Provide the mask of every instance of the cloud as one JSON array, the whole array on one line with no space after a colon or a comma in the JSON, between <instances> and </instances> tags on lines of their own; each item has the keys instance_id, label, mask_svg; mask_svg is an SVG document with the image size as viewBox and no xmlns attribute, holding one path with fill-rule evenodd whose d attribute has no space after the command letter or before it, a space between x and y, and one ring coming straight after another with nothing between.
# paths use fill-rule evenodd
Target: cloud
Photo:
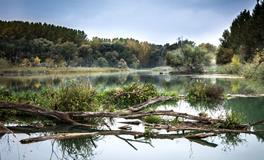
<instances>
[{"instance_id":1,"label":"cloud","mask_svg":"<svg viewBox=\"0 0 264 160\"><path fill-rule=\"evenodd\" d=\"M96 36L109 38L118 37L132 37L141 40L146 40L151 42L163 44L169 42L171 43L176 41L178 37L182 36L198 42L209 42L217 44L223 30L227 28L238 13L245 8L250 9L254 6L255 1L245 0L190 0L186 1L178 0L95 0L48 0L44 1L30 0L2 0L0 10L1 19L8 20L21 20L40 21L85 30L89 37Z\"/></svg>"}]
</instances>

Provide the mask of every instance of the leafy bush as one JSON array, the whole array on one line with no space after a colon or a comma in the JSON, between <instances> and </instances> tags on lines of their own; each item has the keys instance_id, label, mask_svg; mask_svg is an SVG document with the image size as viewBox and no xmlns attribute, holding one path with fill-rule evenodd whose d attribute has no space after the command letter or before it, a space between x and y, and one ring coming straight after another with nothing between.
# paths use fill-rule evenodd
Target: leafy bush
<instances>
[{"instance_id":1,"label":"leafy bush","mask_svg":"<svg viewBox=\"0 0 264 160\"><path fill-rule=\"evenodd\" d=\"M3 58L0 58L0 68L6 68L11 66L10 62Z\"/></svg>"},{"instance_id":2,"label":"leafy bush","mask_svg":"<svg viewBox=\"0 0 264 160\"><path fill-rule=\"evenodd\" d=\"M225 123L221 126L220 127L233 129L237 128L237 126L241 124L243 120L243 118L244 118L242 114L235 112L229 112L228 114L227 112Z\"/></svg>"},{"instance_id":3,"label":"leafy bush","mask_svg":"<svg viewBox=\"0 0 264 160\"><path fill-rule=\"evenodd\" d=\"M190 101L208 101L219 100L223 98L223 92L224 92L223 88L214 84L208 84L200 82L196 83L194 83L191 88L190 88L187 96Z\"/></svg>"},{"instance_id":4,"label":"leafy bush","mask_svg":"<svg viewBox=\"0 0 264 160\"><path fill-rule=\"evenodd\" d=\"M105 97L106 102L109 103L109 102L119 107L123 108L141 103L146 101L147 100L156 96L158 96L158 92L154 85L150 84L132 83L131 85L125 86L125 87L112 90L109 91L105 93L106 94L102 96Z\"/></svg>"},{"instance_id":5,"label":"leafy bush","mask_svg":"<svg viewBox=\"0 0 264 160\"><path fill-rule=\"evenodd\" d=\"M248 64L243 65L240 71L240 74L246 78L252 78L256 75L254 75L255 70L255 66L256 65L252 64L246 63Z\"/></svg>"},{"instance_id":6,"label":"leafy bush","mask_svg":"<svg viewBox=\"0 0 264 160\"><path fill-rule=\"evenodd\" d=\"M57 96L57 100L54 107L55 107L56 110L65 111L96 111L98 108L97 101L95 97L96 96L96 92L95 91L90 85L86 84L71 84L61 88L58 92L56 96Z\"/></svg>"},{"instance_id":7,"label":"leafy bush","mask_svg":"<svg viewBox=\"0 0 264 160\"><path fill-rule=\"evenodd\" d=\"M264 80L264 63L263 63L259 65L256 70L256 74L254 75L256 75L256 79Z\"/></svg>"},{"instance_id":8,"label":"leafy bush","mask_svg":"<svg viewBox=\"0 0 264 160\"><path fill-rule=\"evenodd\" d=\"M240 74L246 78L248 78L256 80L258 79L259 80L264 80L264 63L262 63L258 65L254 64L247 64L243 65L242 70L241 68Z\"/></svg>"},{"instance_id":9,"label":"leafy bush","mask_svg":"<svg viewBox=\"0 0 264 160\"><path fill-rule=\"evenodd\" d=\"M144 119L145 122L147 123L154 124L158 124L162 122L162 118L161 120L160 116L157 116L154 115L150 116L146 116Z\"/></svg>"}]
</instances>

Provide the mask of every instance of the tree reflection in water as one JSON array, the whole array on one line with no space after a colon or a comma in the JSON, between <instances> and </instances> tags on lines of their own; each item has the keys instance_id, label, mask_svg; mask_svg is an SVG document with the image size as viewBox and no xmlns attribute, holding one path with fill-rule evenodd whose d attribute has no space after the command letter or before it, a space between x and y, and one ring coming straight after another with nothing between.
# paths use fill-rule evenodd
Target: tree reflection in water
<instances>
[{"instance_id":1,"label":"tree reflection in water","mask_svg":"<svg viewBox=\"0 0 264 160\"><path fill-rule=\"evenodd\" d=\"M97 137L86 137L84 138L69 139L61 140L56 140L57 144L59 148L58 149L60 152L62 157L60 158L59 156L53 148L54 146L54 142L56 141L52 141L52 152L51 159L53 155L55 155L57 159L63 159L82 160L87 160L92 158L95 154L94 155L94 150L97 146L95 142L101 138Z\"/></svg>"}]
</instances>

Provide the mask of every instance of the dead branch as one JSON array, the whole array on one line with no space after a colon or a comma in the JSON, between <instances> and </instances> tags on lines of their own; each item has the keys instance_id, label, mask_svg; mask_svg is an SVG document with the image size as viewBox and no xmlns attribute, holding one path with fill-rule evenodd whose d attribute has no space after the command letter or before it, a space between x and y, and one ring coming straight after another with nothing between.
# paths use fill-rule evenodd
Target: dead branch
<instances>
[{"instance_id":1,"label":"dead branch","mask_svg":"<svg viewBox=\"0 0 264 160\"><path fill-rule=\"evenodd\" d=\"M68 124L81 125L83 125L71 119L67 113L53 110L49 110L51 111L29 104L20 104L14 103L0 102L0 109L4 109L13 110L19 111L31 114L43 116L47 117L54 118L62 122Z\"/></svg>"},{"instance_id":2,"label":"dead branch","mask_svg":"<svg viewBox=\"0 0 264 160\"><path fill-rule=\"evenodd\" d=\"M142 110L147 107L154 104L167 101L172 99L174 97L165 96L161 96L159 97L155 97L151 99L147 100L147 101L137 105L130 107L129 106L129 110L133 112L137 112Z\"/></svg>"},{"instance_id":3,"label":"dead branch","mask_svg":"<svg viewBox=\"0 0 264 160\"><path fill-rule=\"evenodd\" d=\"M78 133L61 133L52 135L42 136L31 138L24 139L20 141L23 144L33 143L43 141L52 139L59 140L71 139L75 138L90 137L101 135L131 135L135 136L136 135L142 134L142 132L131 131L117 130L113 130L109 131L98 131L94 132Z\"/></svg>"},{"instance_id":4,"label":"dead branch","mask_svg":"<svg viewBox=\"0 0 264 160\"><path fill-rule=\"evenodd\" d=\"M216 136L216 133L196 133L198 134L193 134L185 136L185 138L192 139L200 139L209 137Z\"/></svg>"},{"instance_id":5,"label":"dead branch","mask_svg":"<svg viewBox=\"0 0 264 160\"><path fill-rule=\"evenodd\" d=\"M201 145L214 148L218 146L217 144L210 142L207 141L202 139L192 138L187 139L192 142L194 142Z\"/></svg>"},{"instance_id":6,"label":"dead branch","mask_svg":"<svg viewBox=\"0 0 264 160\"><path fill-rule=\"evenodd\" d=\"M207 124L224 123L224 121L220 119L213 119L208 117L204 117L192 115L185 113L174 112L173 110L156 111L140 112L123 111L113 112L63 112L52 110L48 110L29 104L18 104L14 103L0 102L0 109L16 110L19 111L37 115L49 117L54 118L58 120L63 123L77 125L86 125L84 124L80 124L73 119L77 119L81 117L90 117L88 118L97 117L108 117L115 118L120 117L118 118L136 119L152 115L162 115L167 116L180 117L186 119L199 121L199 122Z\"/></svg>"},{"instance_id":7,"label":"dead branch","mask_svg":"<svg viewBox=\"0 0 264 160\"><path fill-rule=\"evenodd\" d=\"M0 122L0 134L11 133L13 133L11 130L4 126L4 124Z\"/></svg>"},{"instance_id":8,"label":"dead branch","mask_svg":"<svg viewBox=\"0 0 264 160\"><path fill-rule=\"evenodd\" d=\"M251 126L259 125L263 125L264 124L264 120L260 120L253 123L248 124Z\"/></svg>"}]
</instances>

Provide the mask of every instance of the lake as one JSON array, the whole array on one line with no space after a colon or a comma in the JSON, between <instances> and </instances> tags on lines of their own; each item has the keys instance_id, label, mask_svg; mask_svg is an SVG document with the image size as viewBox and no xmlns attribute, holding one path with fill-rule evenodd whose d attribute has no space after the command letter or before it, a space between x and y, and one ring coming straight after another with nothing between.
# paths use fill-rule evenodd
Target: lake
<instances>
[{"instance_id":1,"label":"lake","mask_svg":"<svg viewBox=\"0 0 264 160\"><path fill-rule=\"evenodd\" d=\"M23 160L70 159L93 159L97 160L136 159L158 159L205 160L216 159L214 160L232 159L245 160L250 159L259 160L263 160L264 144L264 134L253 135L251 134L222 134L217 136L204 139L206 143L191 141L185 138L163 139L136 139L132 136L123 136L119 137L113 136L100 136L85 138L65 140L49 140L41 142L29 144L22 144L18 141L25 138L47 134L42 132L31 134L22 134L18 133L14 135L10 134L0 136L0 160ZM145 70L146 71L140 71L116 73L101 73L74 75L50 75L17 77L0 77L0 86L11 88L18 91L25 90L32 90L37 91L46 87L58 87L62 85L67 85L67 83L88 83L94 87L99 91L124 85L134 82L151 83L158 87L159 90L163 90L175 92L179 94L186 94L189 87L194 83L200 81L207 83L218 84L224 88L226 94L242 94L251 95L264 93L264 84L246 80L240 77L234 77L226 75L173 75L166 73L153 72ZM182 99L176 103L158 106L157 109L171 109L180 112L186 112L192 114L197 114L201 112L205 112L212 117L218 117L230 111L235 111L244 115L244 122L253 122L264 119L264 97L241 97L227 100L220 104L209 105L197 104L191 104ZM112 129L122 126L121 122L125 119L113 119ZM144 125L132 126L132 130L139 131L144 130ZM264 130L264 126L257 126L251 129ZM165 133L167 131L159 131Z\"/></svg>"}]
</instances>

